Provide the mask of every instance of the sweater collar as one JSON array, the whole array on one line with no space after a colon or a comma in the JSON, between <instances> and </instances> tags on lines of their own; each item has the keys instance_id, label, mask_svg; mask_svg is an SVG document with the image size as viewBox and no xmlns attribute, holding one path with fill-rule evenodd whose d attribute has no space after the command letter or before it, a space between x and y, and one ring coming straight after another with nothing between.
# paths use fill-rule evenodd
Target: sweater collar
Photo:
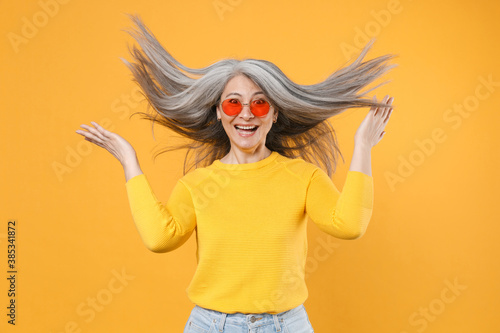
<instances>
[{"instance_id":1,"label":"sweater collar","mask_svg":"<svg viewBox=\"0 0 500 333\"><path fill-rule=\"evenodd\" d=\"M279 155L279 153L275 151L272 151L270 155L267 157L259 161L250 163L234 164L227 164L220 161L220 159L214 161L212 165L217 168L221 169L230 170L252 170L261 168L269 164L275 160Z\"/></svg>"}]
</instances>

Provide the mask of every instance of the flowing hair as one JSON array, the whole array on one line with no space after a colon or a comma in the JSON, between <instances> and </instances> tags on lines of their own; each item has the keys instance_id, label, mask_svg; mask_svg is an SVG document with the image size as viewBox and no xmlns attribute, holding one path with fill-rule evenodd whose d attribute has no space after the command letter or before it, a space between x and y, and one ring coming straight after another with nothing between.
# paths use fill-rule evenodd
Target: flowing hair
<instances>
[{"instance_id":1,"label":"flowing hair","mask_svg":"<svg viewBox=\"0 0 500 333\"><path fill-rule=\"evenodd\" d=\"M154 110L153 115L141 112L143 118L164 126L186 138L190 139L188 143L167 147L154 156L177 149L187 149L183 171L184 175L192 168L207 166L229 153L231 144L221 122L217 121L216 108L226 84L230 79L238 75L244 75L253 81L266 95L279 115L267 135L265 145L269 149L289 158L301 158L322 168L331 176L335 172L338 154L344 160L337 143L335 131L327 120L349 108L364 107L388 107L389 105L363 97L370 91L387 82L384 82L371 89L361 93L362 89L396 65L388 65L388 61L396 56L391 54L361 62L375 40L373 39L367 44L353 63L336 71L322 82L311 85L301 85L293 82L274 64L265 60L251 59L223 59L203 68L194 69L185 66L178 61L163 47L138 15L127 15L139 29L125 30L140 44L141 51L134 45L130 52L137 63L131 63L121 58L133 74L135 82L139 84L145 97ZM194 162L188 167L187 163L190 152L194 152Z\"/></svg>"}]
</instances>

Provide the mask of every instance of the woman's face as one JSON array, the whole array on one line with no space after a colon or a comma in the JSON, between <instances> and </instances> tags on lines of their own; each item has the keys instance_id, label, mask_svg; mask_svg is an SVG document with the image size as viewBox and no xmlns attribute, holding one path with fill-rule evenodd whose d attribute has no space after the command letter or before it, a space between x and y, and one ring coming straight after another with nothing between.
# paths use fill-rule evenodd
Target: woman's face
<instances>
[{"instance_id":1,"label":"woman's face","mask_svg":"<svg viewBox=\"0 0 500 333\"><path fill-rule=\"evenodd\" d=\"M272 126L273 122L277 117L278 113L272 106L266 116L262 117L255 116L250 110L249 105L244 105L240 113L234 116L229 116L224 113L219 102L217 106L217 117L221 119L222 124L231 142L231 149L238 149L246 153L253 153L265 148L265 141L268 133ZM245 104L249 103L255 99L264 99L269 101L262 91L254 82L244 75L237 75L228 81L221 96L221 102L228 98L234 98ZM237 126L256 126L256 129L252 131L238 129Z\"/></svg>"}]
</instances>

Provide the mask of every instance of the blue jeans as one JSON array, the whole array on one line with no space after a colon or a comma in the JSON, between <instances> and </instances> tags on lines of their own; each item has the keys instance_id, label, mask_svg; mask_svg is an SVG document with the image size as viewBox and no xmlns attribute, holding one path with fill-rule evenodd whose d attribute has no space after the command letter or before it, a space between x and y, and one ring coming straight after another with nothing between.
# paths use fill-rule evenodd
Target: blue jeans
<instances>
[{"instance_id":1,"label":"blue jeans","mask_svg":"<svg viewBox=\"0 0 500 333\"><path fill-rule=\"evenodd\" d=\"M272 333L276 332L285 333L312 333L314 332L303 303L295 308L287 311L276 314L261 313L257 314L250 314L236 313L230 314L204 308L197 305L192 310L184 329L184 333L218 333L222 332L227 333Z\"/></svg>"}]
</instances>

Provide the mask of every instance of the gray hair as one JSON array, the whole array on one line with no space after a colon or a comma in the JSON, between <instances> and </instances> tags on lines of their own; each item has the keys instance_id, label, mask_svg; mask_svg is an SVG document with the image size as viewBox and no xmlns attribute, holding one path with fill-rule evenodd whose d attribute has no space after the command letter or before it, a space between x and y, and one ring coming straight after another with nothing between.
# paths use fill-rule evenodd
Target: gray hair
<instances>
[{"instance_id":1,"label":"gray hair","mask_svg":"<svg viewBox=\"0 0 500 333\"><path fill-rule=\"evenodd\" d=\"M373 39L367 44L353 63L336 71L322 82L311 85L301 85L293 82L274 64L266 60L250 59L223 59L203 68L195 69L184 66L165 50L138 15L127 14L139 29L126 31L140 44L142 51L134 45L130 53L137 62L132 64L121 58L132 72L134 79L141 87L144 95L156 112L152 115L141 112L143 118L162 125L187 138L191 139L189 143L169 147L162 150L157 155L168 151L187 148L183 171L185 175L192 167L207 166L217 159L224 157L231 149L230 141L221 123L216 118L216 107L227 82L236 75L245 75L261 88L279 114L277 121L271 128L266 138L266 147L290 158L300 158L325 169L329 176L335 172L338 154L343 158L336 141L335 131L327 119L341 113L349 108L378 106L383 107L389 105L364 98L367 93L385 83L384 82L363 93L358 92L394 66L387 64L395 55L388 54L368 61L361 62L375 40ZM188 155L191 151L195 151L195 161L187 168Z\"/></svg>"}]
</instances>

